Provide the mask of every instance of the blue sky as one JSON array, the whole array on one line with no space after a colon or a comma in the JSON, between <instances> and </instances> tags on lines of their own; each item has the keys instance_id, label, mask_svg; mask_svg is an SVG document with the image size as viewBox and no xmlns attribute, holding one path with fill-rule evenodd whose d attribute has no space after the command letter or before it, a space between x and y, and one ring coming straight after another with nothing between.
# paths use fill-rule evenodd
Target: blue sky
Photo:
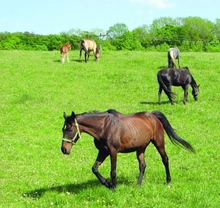
<instances>
[{"instance_id":1,"label":"blue sky","mask_svg":"<svg viewBox=\"0 0 220 208\"><path fill-rule=\"evenodd\" d=\"M107 0L34 0L0 0L0 32L24 32L26 31L44 35L53 34L58 34L61 32L67 32L72 29L78 29L86 31L90 31L97 28L106 31L112 26L117 23L123 23L127 25L130 31L131 30L145 24L150 25L153 21L155 19L162 17L173 17L171 18L182 17L197 16L215 22L216 18L220 18L220 0Z\"/></svg>"}]
</instances>

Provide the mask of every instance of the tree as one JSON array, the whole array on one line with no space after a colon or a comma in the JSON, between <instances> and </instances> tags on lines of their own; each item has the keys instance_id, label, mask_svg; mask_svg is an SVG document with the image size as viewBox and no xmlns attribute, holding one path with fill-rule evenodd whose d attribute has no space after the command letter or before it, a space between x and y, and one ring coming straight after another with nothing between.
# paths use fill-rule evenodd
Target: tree
<instances>
[{"instance_id":1,"label":"tree","mask_svg":"<svg viewBox=\"0 0 220 208\"><path fill-rule=\"evenodd\" d=\"M129 31L127 26L125 26L127 25L122 23L118 23L110 27L108 31L107 30L108 36L109 38L114 39L121 37L125 32Z\"/></svg>"},{"instance_id":2,"label":"tree","mask_svg":"<svg viewBox=\"0 0 220 208\"><path fill-rule=\"evenodd\" d=\"M205 44L214 38L214 36L212 32L210 31L213 31L215 27L214 23L211 22L211 21L203 19L199 17L188 17L183 19L184 24L184 28L188 33L191 42L192 41L202 41L204 45Z\"/></svg>"},{"instance_id":3,"label":"tree","mask_svg":"<svg viewBox=\"0 0 220 208\"><path fill-rule=\"evenodd\" d=\"M132 32L139 40L142 47L146 48L151 45L151 38L149 34L149 27L148 25L144 25L142 26L137 28L132 31Z\"/></svg>"},{"instance_id":4,"label":"tree","mask_svg":"<svg viewBox=\"0 0 220 208\"><path fill-rule=\"evenodd\" d=\"M213 31L210 32L213 32L213 34L220 42L220 19L216 19L216 23L214 28Z\"/></svg>"}]
</instances>

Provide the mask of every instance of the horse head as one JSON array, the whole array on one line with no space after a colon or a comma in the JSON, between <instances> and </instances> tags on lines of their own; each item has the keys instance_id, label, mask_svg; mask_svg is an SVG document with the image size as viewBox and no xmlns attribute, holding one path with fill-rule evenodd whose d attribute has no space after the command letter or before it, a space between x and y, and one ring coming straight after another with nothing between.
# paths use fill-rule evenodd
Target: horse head
<instances>
[{"instance_id":1,"label":"horse head","mask_svg":"<svg viewBox=\"0 0 220 208\"><path fill-rule=\"evenodd\" d=\"M77 122L75 113L73 111L71 115L72 116L67 116L65 112L64 113L64 120L65 118L63 129L62 127L63 136L61 148L61 150L63 153L64 154L70 154L72 146L77 142L80 137L80 132L79 127Z\"/></svg>"},{"instance_id":2,"label":"horse head","mask_svg":"<svg viewBox=\"0 0 220 208\"><path fill-rule=\"evenodd\" d=\"M199 88L200 85L195 85L197 86L193 87L192 91L192 95L193 95L195 101L197 101L198 100Z\"/></svg>"},{"instance_id":3,"label":"horse head","mask_svg":"<svg viewBox=\"0 0 220 208\"><path fill-rule=\"evenodd\" d=\"M95 60L98 61L100 56L100 52L99 52L98 48L96 48L95 55Z\"/></svg>"}]
</instances>

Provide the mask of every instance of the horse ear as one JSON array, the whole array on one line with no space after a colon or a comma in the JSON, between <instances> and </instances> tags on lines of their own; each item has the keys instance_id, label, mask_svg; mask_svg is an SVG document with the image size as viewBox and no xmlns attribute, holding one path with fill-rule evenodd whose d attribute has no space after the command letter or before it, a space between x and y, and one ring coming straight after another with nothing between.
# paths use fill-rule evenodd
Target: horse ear
<instances>
[{"instance_id":1,"label":"horse ear","mask_svg":"<svg viewBox=\"0 0 220 208\"><path fill-rule=\"evenodd\" d=\"M74 118L75 118L75 114L72 110L72 115L70 115Z\"/></svg>"},{"instance_id":2,"label":"horse ear","mask_svg":"<svg viewBox=\"0 0 220 208\"><path fill-rule=\"evenodd\" d=\"M64 113L63 117L64 115L64 119L67 119L67 116L65 112Z\"/></svg>"}]
</instances>

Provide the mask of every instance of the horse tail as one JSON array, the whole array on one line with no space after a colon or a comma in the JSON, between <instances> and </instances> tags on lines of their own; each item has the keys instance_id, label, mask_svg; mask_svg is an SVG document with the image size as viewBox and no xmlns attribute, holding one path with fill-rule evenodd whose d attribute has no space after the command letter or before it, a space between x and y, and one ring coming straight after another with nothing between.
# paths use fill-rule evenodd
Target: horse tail
<instances>
[{"instance_id":1,"label":"horse tail","mask_svg":"<svg viewBox=\"0 0 220 208\"><path fill-rule=\"evenodd\" d=\"M63 57L63 49L64 48L60 47L60 57Z\"/></svg>"},{"instance_id":2,"label":"horse tail","mask_svg":"<svg viewBox=\"0 0 220 208\"><path fill-rule=\"evenodd\" d=\"M168 98L172 100L173 99L174 99L176 94L168 89L163 80L162 76L160 72L158 72L157 77L159 85L161 86L165 93L168 97Z\"/></svg>"},{"instance_id":3,"label":"horse tail","mask_svg":"<svg viewBox=\"0 0 220 208\"><path fill-rule=\"evenodd\" d=\"M186 141L177 135L175 131L172 127L165 115L159 111L153 111L152 114L157 117L162 124L164 129L165 129L166 132L171 141L171 142L184 148L194 153L195 153L195 151L193 147Z\"/></svg>"},{"instance_id":4,"label":"horse tail","mask_svg":"<svg viewBox=\"0 0 220 208\"><path fill-rule=\"evenodd\" d=\"M174 66L176 69L175 59L174 55L174 51L172 50L170 50L169 53L169 55Z\"/></svg>"},{"instance_id":5,"label":"horse tail","mask_svg":"<svg viewBox=\"0 0 220 208\"><path fill-rule=\"evenodd\" d=\"M61 62L64 63L65 61L65 55L63 49L63 47L60 47L60 52Z\"/></svg>"},{"instance_id":6,"label":"horse tail","mask_svg":"<svg viewBox=\"0 0 220 208\"><path fill-rule=\"evenodd\" d=\"M85 40L81 40L80 48L84 50L87 55L89 55L89 53L87 49L85 44Z\"/></svg>"}]
</instances>

